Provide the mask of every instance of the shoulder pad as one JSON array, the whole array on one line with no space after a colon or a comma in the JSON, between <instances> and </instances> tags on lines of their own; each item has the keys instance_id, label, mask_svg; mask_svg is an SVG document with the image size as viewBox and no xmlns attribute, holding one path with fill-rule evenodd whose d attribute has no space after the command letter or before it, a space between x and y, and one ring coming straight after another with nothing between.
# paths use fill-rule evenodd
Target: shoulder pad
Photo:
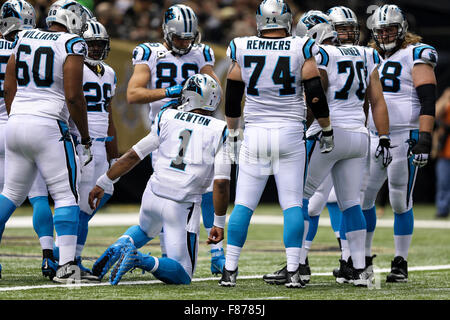
<instances>
[{"instance_id":1,"label":"shoulder pad","mask_svg":"<svg viewBox=\"0 0 450 320\"><path fill-rule=\"evenodd\" d=\"M434 67L437 63L438 56L437 52L435 48L429 45L423 44L419 44L413 47L413 62L416 63L420 63L420 62L429 64L433 66Z\"/></svg>"}]
</instances>

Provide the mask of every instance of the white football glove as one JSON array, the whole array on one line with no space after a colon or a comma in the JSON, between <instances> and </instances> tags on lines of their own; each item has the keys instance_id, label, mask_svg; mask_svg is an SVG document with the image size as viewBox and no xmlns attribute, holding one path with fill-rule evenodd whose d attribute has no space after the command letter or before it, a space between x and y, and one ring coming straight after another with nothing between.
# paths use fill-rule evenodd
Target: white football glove
<instances>
[{"instance_id":1,"label":"white football glove","mask_svg":"<svg viewBox=\"0 0 450 320\"><path fill-rule=\"evenodd\" d=\"M240 135L240 130L236 129L238 130L230 129L227 138L227 142L228 153L230 158L233 163L237 164L239 159L239 153L242 141L241 142Z\"/></svg>"},{"instance_id":2,"label":"white football glove","mask_svg":"<svg viewBox=\"0 0 450 320\"><path fill-rule=\"evenodd\" d=\"M91 151L92 141L90 137L82 139L81 140L81 141L83 157L84 163L83 161L83 166L85 166L91 162L93 158L92 152Z\"/></svg>"},{"instance_id":3,"label":"white football glove","mask_svg":"<svg viewBox=\"0 0 450 320\"><path fill-rule=\"evenodd\" d=\"M325 130L327 131L322 130L322 132L319 143L321 153L328 153L332 151L334 147L334 142L333 129L329 129L331 130Z\"/></svg>"}]
</instances>

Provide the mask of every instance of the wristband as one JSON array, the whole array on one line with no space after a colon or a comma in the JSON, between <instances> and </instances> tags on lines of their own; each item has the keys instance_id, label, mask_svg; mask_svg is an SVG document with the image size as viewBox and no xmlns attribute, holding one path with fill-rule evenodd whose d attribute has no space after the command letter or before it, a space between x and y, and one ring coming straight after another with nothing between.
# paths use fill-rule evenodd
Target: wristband
<instances>
[{"instance_id":1,"label":"wristband","mask_svg":"<svg viewBox=\"0 0 450 320\"><path fill-rule=\"evenodd\" d=\"M331 123L330 125L326 126L328 127L322 128L322 132L325 132L333 130L332 129Z\"/></svg>"},{"instance_id":2,"label":"wristband","mask_svg":"<svg viewBox=\"0 0 450 320\"><path fill-rule=\"evenodd\" d=\"M214 221L213 225L219 228L220 228L224 229L226 221L226 214L219 216L214 213Z\"/></svg>"},{"instance_id":3,"label":"wristband","mask_svg":"<svg viewBox=\"0 0 450 320\"><path fill-rule=\"evenodd\" d=\"M111 189L112 185L120 179L120 177L115 180L114 181L109 178L105 172L103 175L99 177L96 183L96 184L104 190L107 190Z\"/></svg>"}]
</instances>

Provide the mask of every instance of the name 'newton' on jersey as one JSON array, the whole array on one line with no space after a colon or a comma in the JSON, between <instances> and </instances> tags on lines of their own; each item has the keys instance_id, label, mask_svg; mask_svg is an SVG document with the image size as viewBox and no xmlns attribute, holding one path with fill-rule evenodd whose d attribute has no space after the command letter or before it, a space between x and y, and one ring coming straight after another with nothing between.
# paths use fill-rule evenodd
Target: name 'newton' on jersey
<instances>
[{"instance_id":1,"label":"name 'newton' on jersey","mask_svg":"<svg viewBox=\"0 0 450 320\"><path fill-rule=\"evenodd\" d=\"M327 100L330 111L330 120L333 127L337 127L354 131L367 132L365 125L366 117L363 109L365 98L366 90L369 84L370 76L380 63L380 58L377 52L373 49L360 46L346 45L341 46L325 45L320 45L319 53L316 57L318 68L326 71L328 78ZM315 120L308 130L307 136L317 133L322 129Z\"/></svg>"},{"instance_id":2,"label":"name 'newton' on jersey","mask_svg":"<svg viewBox=\"0 0 450 320\"><path fill-rule=\"evenodd\" d=\"M389 116L390 132L401 130L411 130L419 128L419 118L421 106L412 78L412 73L413 67L417 64L427 64L434 68L438 60L438 55L436 51L432 46L421 43L409 44L406 48L400 49L391 56L383 60L378 69L383 90L383 94L387 105ZM372 116L369 117L369 129L376 131Z\"/></svg>"},{"instance_id":3,"label":"name 'newton' on jersey","mask_svg":"<svg viewBox=\"0 0 450 320\"><path fill-rule=\"evenodd\" d=\"M103 62L101 62L92 70L85 62L83 74L83 90L87 105L87 109L89 130L89 134L91 138L104 138L108 136L109 114L108 106L115 93L117 81L116 75L114 71L110 66ZM72 120L70 123L70 132L79 136L81 136Z\"/></svg>"},{"instance_id":4,"label":"name 'newton' on jersey","mask_svg":"<svg viewBox=\"0 0 450 320\"><path fill-rule=\"evenodd\" d=\"M11 115L20 114L28 114L61 120L68 123L69 113L65 100L63 74L63 66L68 55L77 55L86 56L87 52L87 46L84 39L76 35L62 32L55 32L45 31L38 29L20 31L14 45L13 53L15 57L17 85L17 91L11 107Z\"/></svg>"},{"instance_id":5,"label":"name 'newton' on jersey","mask_svg":"<svg viewBox=\"0 0 450 320\"><path fill-rule=\"evenodd\" d=\"M149 143L145 142L146 139L158 140L158 155L150 181L152 192L159 196L176 201L189 202L201 202L202 196L211 184L214 177L214 169L216 158L226 139L227 130L225 121L195 113L172 109L163 109L156 117L149 135L133 147L141 159L146 156L151 148L148 148Z\"/></svg>"},{"instance_id":6,"label":"name 'newton' on jersey","mask_svg":"<svg viewBox=\"0 0 450 320\"><path fill-rule=\"evenodd\" d=\"M8 116L4 99L4 83L6 70L6 66L10 56L13 51L13 42L10 42L4 39L0 39L0 124L6 123L8 119Z\"/></svg>"},{"instance_id":7,"label":"name 'newton' on jersey","mask_svg":"<svg viewBox=\"0 0 450 320\"><path fill-rule=\"evenodd\" d=\"M133 65L144 64L148 66L150 70L151 78L147 88L152 89L165 88L177 85L183 85L186 80L191 76L198 73L206 65L214 66L215 60L213 49L204 44L193 45L192 49L187 54L181 55L172 54L162 43L144 43L138 45L133 52ZM167 98L156 101L150 103L150 112L149 117L151 123L163 106L173 98Z\"/></svg>"},{"instance_id":8,"label":"name 'newton' on jersey","mask_svg":"<svg viewBox=\"0 0 450 320\"><path fill-rule=\"evenodd\" d=\"M301 123L306 117L306 108L304 100L301 74L303 65L306 59L313 57L317 54L318 48L313 40L305 37L265 38L253 36L249 37L234 38L227 49L227 55L240 66L242 77L246 87L246 94L244 112L245 124L269 123L273 126L281 127L287 123Z\"/></svg>"}]
</instances>

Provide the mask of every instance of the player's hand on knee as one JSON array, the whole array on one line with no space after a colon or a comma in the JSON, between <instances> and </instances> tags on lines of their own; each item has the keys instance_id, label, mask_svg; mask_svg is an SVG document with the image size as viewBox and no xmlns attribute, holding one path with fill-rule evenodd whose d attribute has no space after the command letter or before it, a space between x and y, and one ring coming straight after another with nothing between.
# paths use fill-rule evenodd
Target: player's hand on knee
<instances>
[{"instance_id":1,"label":"player's hand on knee","mask_svg":"<svg viewBox=\"0 0 450 320\"><path fill-rule=\"evenodd\" d=\"M325 131L322 131L322 133L319 143L321 153L328 153L332 151L334 147L334 140L333 129Z\"/></svg>"},{"instance_id":2,"label":"player's hand on knee","mask_svg":"<svg viewBox=\"0 0 450 320\"><path fill-rule=\"evenodd\" d=\"M223 240L224 238L224 229L216 226L213 226L208 237L207 244L216 244Z\"/></svg>"},{"instance_id":3,"label":"player's hand on knee","mask_svg":"<svg viewBox=\"0 0 450 320\"><path fill-rule=\"evenodd\" d=\"M392 156L390 152L391 147L392 149L390 137L387 135L381 135L379 138L379 143L375 152L375 157L378 161L382 160L382 165L383 167L387 167L392 161Z\"/></svg>"},{"instance_id":4,"label":"player's hand on knee","mask_svg":"<svg viewBox=\"0 0 450 320\"><path fill-rule=\"evenodd\" d=\"M166 89L165 93L166 97L173 98L180 97L181 95L182 90L183 86L179 85L177 85L170 87L166 88Z\"/></svg>"},{"instance_id":5,"label":"player's hand on knee","mask_svg":"<svg viewBox=\"0 0 450 320\"><path fill-rule=\"evenodd\" d=\"M242 141L240 137L240 130L238 129L236 130L230 129L228 134L226 143L227 151L228 154L232 162L237 164L239 159L239 154Z\"/></svg>"},{"instance_id":6,"label":"player's hand on knee","mask_svg":"<svg viewBox=\"0 0 450 320\"><path fill-rule=\"evenodd\" d=\"M90 192L89 194L88 201L89 204L91 209L95 210L98 206L100 203L100 202L104 195L104 190L100 187L97 184Z\"/></svg>"},{"instance_id":7,"label":"player's hand on knee","mask_svg":"<svg viewBox=\"0 0 450 320\"><path fill-rule=\"evenodd\" d=\"M81 143L83 152L83 166L85 166L91 162L93 158L92 152L91 151L92 141L90 137L86 138L81 139Z\"/></svg>"},{"instance_id":8,"label":"player's hand on knee","mask_svg":"<svg viewBox=\"0 0 450 320\"><path fill-rule=\"evenodd\" d=\"M412 163L419 168L425 166L427 164L428 160L431 150L432 140L431 133L427 132L420 132L418 141L412 148L409 156L412 157Z\"/></svg>"}]
</instances>

